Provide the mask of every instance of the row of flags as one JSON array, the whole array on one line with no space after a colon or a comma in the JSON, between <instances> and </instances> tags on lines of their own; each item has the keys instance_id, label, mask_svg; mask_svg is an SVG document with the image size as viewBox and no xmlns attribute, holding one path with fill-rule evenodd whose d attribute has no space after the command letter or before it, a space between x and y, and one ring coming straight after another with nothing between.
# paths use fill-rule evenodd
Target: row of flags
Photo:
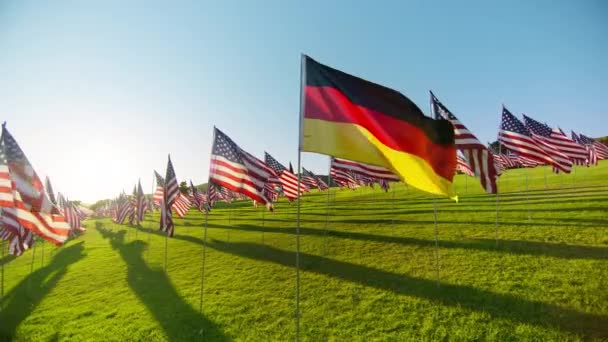
<instances>
[{"instance_id":1,"label":"row of flags","mask_svg":"<svg viewBox=\"0 0 608 342\"><path fill-rule=\"evenodd\" d=\"M7 129L5 122L2 126L2 135L0 139L0 239L8 241L10 254L18 256L34 245L36 235L56 245L61 245L71 236L84 230L80 223L86 216L80 208L60 193L55 197L50 181L47 176L44 184L14 138Z\"/></svg>"},{"instance_id":2,"label":"row of flags","mask_svg":"<svg viewBox=\"0 0 608 342\"><path fill-rule=\"evenodd\" d=\"M522 122L504 107L498 137L501 148L496 153L483 143L431 92L430 96L432 117L428 117L407 97L394 90L345 73L320 63L307 56L303 56L302 120L300 138L300 150L331 155L330 176L338 186L352 189L362 186L378 184L387 191L391 181L403 181L423 191L456 199L452 184L455 171L477 177L486 193L497 193L497 179L505 168L520 166L551 165L556 172L570 172L573 164L591 164L594 160L608 158L608 147L581 135L573 134L570 139L559 129L554 129L524 114ZM169 158L165 180L156 172L158 188L153 197L155 204L161 208L161 230L173 235L172 210L181 218L192 204L200 210L209 210L215 200L221 197L228 202L235 196L248 198L273 210L273 204L282 194L291 202L314 187L322 191L330 186L309 170L302 168L300 181L290 163L288 168L265 151L263 160L244 150L222 131L214 127L207 195L199 193L191 183L189 195L181 193Z\"/></svg>"}]
</instances>

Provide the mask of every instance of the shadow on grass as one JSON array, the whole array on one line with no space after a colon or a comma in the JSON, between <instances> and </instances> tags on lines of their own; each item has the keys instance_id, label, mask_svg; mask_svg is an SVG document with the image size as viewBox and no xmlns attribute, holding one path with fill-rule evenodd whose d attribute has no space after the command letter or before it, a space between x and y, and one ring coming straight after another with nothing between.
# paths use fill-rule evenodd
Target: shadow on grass
<instances>
[{"instance_id":1,"label":"shadow on grass","mask_svg":"<svg viewBox=\"0 0 608 342\"><path fill-rule=\"evenodd\" d=\"M512 321L541 326L556 326L565 330L584 335L589 338L608 338L608 317L594 314L580 312L551 304L523 299L515 296L504 294L498 294L468 286L447 284L443 283L439 288L434 280L422 279L355 264L339 261L305 253L301 253L301 270L340 279L347 281L404 295L419 297L438 302L443 305L459 307L487 313L497 318L507 319ZM208 246L222 252L262 261L275 263L287 267L294 267L295 261L295 253L274 248L269 246L252 243L231 243L214 240Z\"/></svg>"},{"instance_id":2,"label":"shadow on grass","mask_svg":"<svg viewBox=\"0 0 608 342\"><path fill-rule=\"evenodd\" d=\"M115 232L98 227L97 229L103 237L109 240L113 249L117 249L127 266L127 277L129 286L150 311L161 326L170 341L185 341L204 340L221 341L228 340L217 325L192 308L177 292L163 270L152 269L146 264L143 255L146 246L145 242L138 240L125 244L125 231Z\"/></svg>"},{"instance_id":3,"label":"shadow on grass","mask_svg":"<svg viewBox=\"0 0 608 342\"><path fill-rule=\"evenodd\" d=\"M45 266L38 269L26 277L15 287L7 294L0 304L2 308L0 312L0 340L5 341L9 341L13 339L18 325L32 313L43 299L57 284L65 274L69 265L77 261L83 257L84 241L67 247L61 248L56 252L51 261Z\"/></svg>"}]
</instances>

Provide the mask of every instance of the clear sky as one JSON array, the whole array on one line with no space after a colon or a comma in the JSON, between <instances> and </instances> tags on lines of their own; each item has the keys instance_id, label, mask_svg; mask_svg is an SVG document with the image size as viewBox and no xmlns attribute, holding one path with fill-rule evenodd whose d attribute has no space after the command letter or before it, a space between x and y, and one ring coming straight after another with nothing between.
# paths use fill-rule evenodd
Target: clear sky
<instances>
[{"instance_id":1,"label":"clear sky","mask_svg":"<svg viewBox=\"0 0 608 342\"><path fill-rule=\"evenodd\" d=\"M0 114L40 175L49 175L56 190L86 202L115 196L123 189L129 192L139 177L146 192L151 191L152 170L165 171L167 153L171 153L178 179L206 183L213 125L223 130L242 147L261 158L265 149L284 164L297 161L300 53L307 54L325 64L399 90L428 112L429 88L484 142L496 139L502 102L514 113L525 113L540 121L595 136L608 135L608 2L600 0L574 1L294 1L277 0L251 1L23 1L0 1ZM305 153L302 165L318 173L327 174L328 157Z\"/></svg>"}]
</instances>

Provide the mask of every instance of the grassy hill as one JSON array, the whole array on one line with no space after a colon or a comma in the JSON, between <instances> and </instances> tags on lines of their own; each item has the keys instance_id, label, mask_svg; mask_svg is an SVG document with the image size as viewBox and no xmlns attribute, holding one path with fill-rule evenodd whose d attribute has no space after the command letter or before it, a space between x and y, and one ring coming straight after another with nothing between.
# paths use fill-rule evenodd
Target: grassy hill
<instances>
[{"instance_id":1,"label":"grassy hill","mask_svg":"<svg viewBox=\"0 0 608 342\"><path fill-rule=\"evenodd\" d=\"M496 197L482 194L477 180L460 175L455 179L461 203L437 199L438 245L436 250L433 217L433 198L400 184L387 194L378 189L332 190L330 213L326 216L326 193L310 193L303 198L301 238L301 333L303 340L496 340L608 340L608 162L593 168L577 167L574 175L552 175L548 169L512 170L502 177L497 247L495 239ZM199 312L203 228L203 215L191 210L184 219L176 218L176 236L168 241L168 257L165 271L164 252L165 238L157 232L158 214L149 215L141 227L116 226L107 220L87 221L88 232L60 249L44 245L44 260L41 246L16 259L5 257L5 293L0 310L0 338L19 340L113 341L294 340L295 248L295 205L281 200L272 214L243 201L215 208L209 216L203 311ZM527 172L530 192L524 193Z\"/></svg>"}]
</instances>

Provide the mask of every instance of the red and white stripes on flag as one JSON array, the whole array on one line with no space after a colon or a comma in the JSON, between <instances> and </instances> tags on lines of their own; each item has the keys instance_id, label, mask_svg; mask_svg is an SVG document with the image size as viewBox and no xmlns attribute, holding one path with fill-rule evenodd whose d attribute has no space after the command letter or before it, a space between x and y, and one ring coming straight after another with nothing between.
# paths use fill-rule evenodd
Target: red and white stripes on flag
<instances>
[{"instance_id":1,"label":"red and white stripes on flag","mask_svg":"<svg viewBox=\"0 0 608 342\"><path fill-rule=\"evenodd\" d=\"M176 214L181 218L185 215L190 208L191 207L191 203L188 197L182 193L180 191L175 201L174 205L172 207Z\"/></svg>"},{"instance_id":2,"label":"red and white stripes on flag","mask_svg":"<svg viewBox=\"0 0 608 342\"><path fill-rule=\"evenodd\" d=\"M528 158L540 163L552 165L556 169L569 173L573 163L566 157L538 139L534 139L530 132L521 121L520 121L503 106L501 126L498 138L499 142L510 151L515 152L521 157Z\"/></svg>"},{"instance_id":3,"label":"red and white stripes on flag","mask_svg":"<svg viewBox=\"0 0 608 342\"><path fill-rule=\"evenodd\" d=\"M14 138L3 125L2 137L3 163L8 166L9 175L13 192L13 206L3 208L3 215L9 216L23 227L30 230L44 239L56 245L62 245L67 239L70 231L70 227L63 216L59 215L59 211L48 197L40 179Z\"/></svg>"},{"instance_id":4,"label":"red and white stripes on flag","mask_svg":"<svg viewBox=\"0 0 608 342\"><path fill-rule=\"evenodd\" d=\"M551 164L555 173L561 171L569 174L571 170L573 162L556 143L560 141L551 137L552 129L546 125L535 120L524 114L523 116L525 125L531 134L533 139L555 162Z\"/></svg>"},{"instance_id":5,"label":"red and white stripes on flag","mask_svg":"<svg viewBox=\"0 0 608 342\"><path fill-rule=\"evenodd\" d=\"M489 149L477 139L475 135L438 100L432 92L430 92L432 108L436 118L443 118L450 121L454 127L455 141L455 146L463 155L472 172L480 181L482 186L487 193L497 193L496 180L499 174L496 169L493 156Z\"/></svg>"},{"instance_id":6,"label":"red and white stripes on flag","mask_svg":"<svg viewBox=\"0 0 608 342\"><path fill-rule=\"evenodd\" d=\"M350 172L335 168L333 165L330 168L330 175L333 180L337 184L341 187L347 187L351 189L359 188L359 186L354 176Z\"/></svg>"},{"instance_id":7,"label":"red and white stripes on flag","mask_svg":"<svg viewBox=\"0 0 608 342\"><path fill-rule=\"evenodd\" d=\"M172 216L172 211L171 209L180 195L179 186L173 166L169 155L167 165L166 176L164 181L163 198L161 205L161 215L160 230L166 233L171 238L174 234L174 224Z\"/></svg>"},{"instance_id":8,"label":"red and white stripes on flag","mask_svg":"<svg viewBox=\"0 0 608 342\"><path fill-rule=\"evenodd\" d=\"M136 198L136 216L137 224L141 223L144 219L145 212L148 210L148 202L145 197L141 184L141 180L138 180L138 184Z\"/></svg>"},{"instance_id":9,"label":"red and white stripes on flag","mask_svg":"<svg viewBox=\"0 0 608 342\"><path fill-rule=\"evenodd\" d=\"M284 194L289 200L297 199L298 195L298 177L281 164L275 159L267 152L265 152L265 162L277 175ZM300 193L306 192L306 186L300 181Z\"/></svg>"},{"instance_id":10,"label":"red and white stripes on flag","mask_svg":"<svg viewBox=\"0 0 608 342\"><path fill-rule=\"evenodd\" d=\"M457 171L466 175L471 176L475 176L475 174L471 168L468 164L461 156L457 155L457 162L456 171Z\"/></svg>"},{"instance_id":11,"label":"red and white stripes on flag","mask_svg":"<svg viewBox=\"0 0 608 342\"><path fill-rule=\"evenodd\" d=\"M587 156L585 159L586 166L588 167L591 165L597 165L598 163L598 157L596 152L592 145L586 144L583 142L579 135L578 135L573 131L571 131L571 136L573 141L586 148Z\"/></svg>"},{"instance_id":12,"label":"red and white stripes on flag","mask_svg":"<svg viewBox=\"0 0 608 342\"><path fill-rule=\"evenodd\" d=\"M400 181L400 178L396 175L390 170L383 167L371 165L367 164L334 157L331 160L331 168L332 168L346 172L349 172L354 175L359 175L363 178L378 179L383 179L389 181Z\"/></svg>"},{"instance_id":13,"label":"red and white stripes on flag","mask_svg":"<svg viewBox=\"0 0 608 342\"><path fill-rule=\"evenodd\" d=\"M20 225L16 217L12 213L10 208L14 207L13 189L12 182L9 175L9 171L5 161L4 155L0 147L0 240L8 241L9 245L9 254L16 256L20 255L34 244L35 240L32 232ZM3 209L8 209L5 213Z\"/></svg>"},{"instance_id":14,"label":"red and white stripes on flag","mask_svg":"<svg viewBox=\"0 0 608 342\"><path fill-rule=\"evenodd\" d=\"M577 165L583 165L588 155L586 148L577 143L565 135L565 133L558 128L554 128L551 132L550 136L551 140L556 147L563 153L570 158L573 163Z\"/></svg>"},{"instance_id":15,"label":"red and white stripes on flag","mask_svg":"<svg viewBox=\"0 0 608 342\"><path fill-rule=\"evenodd\" d=\"M210 182L235 192L243 194L255 201L267 205L268 208L272 210L272 205L269 199L264 195L263 190L266 183L270 183L271 178L277 178L276 173L267 165L243 150L237 145L226 135L218 129L214 127L214 141L211 155L210 172Z\"/></svg>"},{"instance_id":16,"label":"red and white stripes on flag","mask_svg":"<svg viewBox=\"0 0 608 342\"><path fill-rule=\"evenodd\" d=\"M608 159L608 146L607 146L600 142L586 136L581 133L580 135L579 133L580 140L585 144L592 147L592 148L598 159L605 160L603 159Z\"/></svg>"}]
</instances>

